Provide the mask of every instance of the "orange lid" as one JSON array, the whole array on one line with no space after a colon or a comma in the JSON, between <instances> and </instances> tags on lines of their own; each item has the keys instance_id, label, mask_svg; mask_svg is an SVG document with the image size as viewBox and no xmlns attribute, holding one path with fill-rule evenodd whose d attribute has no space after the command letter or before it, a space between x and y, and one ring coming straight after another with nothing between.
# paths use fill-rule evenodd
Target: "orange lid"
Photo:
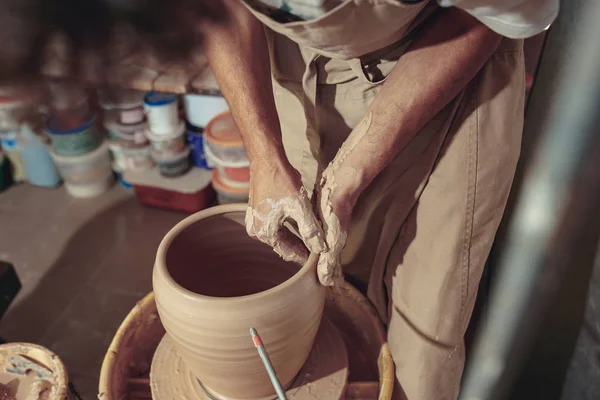
<instances>
[{"instance_id":1,"label":"orange lid","mask_svg":"<svg viewBox=\"0 0 600 400\"><path fill-rule=\"evenodd\" d=\"M212 172L212 183L215 189L219 191L234 194L247 195L249 192L249 188L238 188L230 186L226 184L219 178L218 172L215 168Z\"/></svg>"},{"instance_id":2,"label":"orange lid","mask_svg":"<svg viewBox=\"0 0 600 400\"><path fill-rule=\"evenodd\" d=\"M204 131L207 140L212 143L222 146L243 146L242 136L241 135L237 125L234 120L230 112L226 111L214 117L208 124Z\"/></svg>"}]
</instances>

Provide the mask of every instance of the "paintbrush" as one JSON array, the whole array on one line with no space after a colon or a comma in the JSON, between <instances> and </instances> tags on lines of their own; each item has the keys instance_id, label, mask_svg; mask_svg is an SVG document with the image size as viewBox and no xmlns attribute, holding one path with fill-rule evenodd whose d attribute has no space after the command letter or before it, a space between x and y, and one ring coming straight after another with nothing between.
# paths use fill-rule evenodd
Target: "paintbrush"
<instances>
[{"instance_id":1,"label":"paintbrush","mask_svg":"<svg viewBox=\"0 0 600 400\"><path fill-rule=\"evenodd\" d=\"M260 357L266 369L272 384L273 385L278 396L279 400L287 400L285 393L279 381L272 365L262 341L258 333L255 328L250 328L250 333L255 346L257 349Z\"/></svg>"}]
</instances>

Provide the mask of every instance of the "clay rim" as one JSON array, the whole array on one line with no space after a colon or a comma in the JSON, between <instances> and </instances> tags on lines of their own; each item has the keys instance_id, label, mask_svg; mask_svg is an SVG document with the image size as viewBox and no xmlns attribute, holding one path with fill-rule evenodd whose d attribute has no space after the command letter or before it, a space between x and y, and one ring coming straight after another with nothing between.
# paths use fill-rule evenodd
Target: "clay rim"
<instances>
[{"instance_id":1,"label":"clay rim","mask_svg":"<svg viewBox=\"0 0 600 400\"><path fill-rule=\"evenodd\" d=\"M184 230L191 225L201 220L218 215L239 212L245 213L248 205L240 203L215 206L201 211L191 215L176 224L165 236L159 245L155 262L155 267L160 269L166 283L170 289L174 289L184 294L188 298L196 300L205 300L223 302L238 302L260 299L285 289L294 284L308 273L314 273L317 284L320 285L316 276L316 266L319 255L311 253L306 263L301 267L297 273L282 283L265 291L248 295L229 297L216 297L199 294L186 289L180 285L173 279L168 270L166 263L166 255L173 240Z\"/></svg>"}]
</instances>

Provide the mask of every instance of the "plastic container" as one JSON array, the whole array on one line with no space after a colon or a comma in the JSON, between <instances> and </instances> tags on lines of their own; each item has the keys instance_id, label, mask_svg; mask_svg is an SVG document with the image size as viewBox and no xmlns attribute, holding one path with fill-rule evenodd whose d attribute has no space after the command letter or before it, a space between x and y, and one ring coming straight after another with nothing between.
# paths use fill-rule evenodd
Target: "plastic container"
<instances>
[{"instance_id":1,"label":"plastic container","mask_svg":"<svg viewBox=\"0 0 600 400\"><path fill-rule=\"evenodd\" d=\"M147 147L149 142L146 136L146 132L148 125L146 121L142 121L136 124L127 125L117 122L106 122L105 125L107 131L107 135L112 141L117 143L122 147L134 148L139 147Z\"/></svg>"},{"instance_id":2,"label":"plastic container","mask_svg":"<svg viewBox=\"0 0 600 400\"><path fill-rule=\"evenodd\" d=\"M216 169L218 173L219 179L222 182L227 186L235 188L249 188L250 182L249 167L238 168L234 168L219 166L217 166Z\"/></svg>"},{"instance_id":3,"label":"plastic container","mask_svg":"<svg viewBox=\"0 0 600 400\"><path fill-rule=\"evenodd\" d=\"M123 173L117 173L117 179L121 185L123 187L126 189L132 189L133 187L130 183L125 180L123 176Z\"/></svg>"},{"instance_id":4,"label":"plastic container","mask_svg":"<svg viewBox=\"0 0 600 400\"><path fill-rule=\"evenodd\" d=\"M191 213L199 211L211 205L214 197L214 192L210 184L211 180L211 173L205 170L197 168L193 168L186 174L182 176L174 178L167 178L161 175L157 168L145 171L128 171L123 174L123 179L133 186L137 198L140 203L148 206Z\"/></svg>"},{"instance_id":5,"label":"plastic container","mask_svg":"<svg viewBox=\"0 0 600 400\"><path fill-rule=\"evenodd\" d=\"M20 122L23 117L27 107L27 101L26 97L14 97L0 97L0 130L15 130L19 129Z\"/></svg>"},{"instance_id":6,"label":"plastic container","mask_svg":"<svg viewBox=\"0 0 600 400\"><path fill-rule=\"evenodd\" d=\"M98 101L104 112L106 122L106 116L110 116L113 121L125 125L136 125L142 123L145 119L144 107L143 106L144 92L132 90L119 90L112 89L108 90L98 90Z\"/></svg>"},{"instance_id":7,"label":"plastic container","mask_svg":"<svg viewBox=\"0 0 600 400\"><path fill-rule=\"evenodd\" d=\"M63 156L52 151L51 154L61 176L65 183L76 190L80 187L82 192L87 190L96 193L87 187L97 188L106 186L105 182L109 180L108 177L112 178L111 160L107 143L103 143L100 147L89 153L79 156Z\"/></svg>"},{"instance_id":8,"label":"plastic container","mask_svg":"<svg viewBox=\"0 0 600 400\"><path fill-rule=\"evenodd\" d=\"M95 197L104 193L113 185L114 181L114 175L111 173L102 179L97 181L94 181L86 183L75 183L65 182L65 186L69 194L74 197L79 198L90 198Z\"/></svg>"},{"instance_id":9,"label":"plastic container","mask_svg":"<svg viewBox=\"0 0 600 400\"><path fill-rule=\"evenodd\" d=\"M96 115L87 118L87 122L74 128L66 128L60 124L58 120L54 117L49 120L46 127L46 132L50 135L54 150L57 154L65 156L79 156L90 152L98 147L102 140L101 135L96 126Z\"/></svg>"},{"instance_id":10,"label":"plastic container","mask_svg":"<svg viewBox=\"0 0 600 400\"><path fill-rule=\"evenodd\" d=\"M202 132L196 132L191 130L187 130L187 135L189 146L191 152L192 158L194 165L200 168L206 169L208 170L212 168L209 165L205 154L204 147L204 141Z\"/></svg>"},{"instance_id":11,"label":"plastic container","mask_svg":"<svg viewBox=\"0 0 600 400\"><path fill-rule=\"evenodd\" d=\"M49 147L44 138L34 133L29 126L23 125L19 139L21 150L21 155L23 160L28 182L33 185L43 187L56 187L60 182L60 177L51 156Z\"/></svg>"},{"instance_id":12,"label":"plastic container","mask_svg":"<svg viewBox=\"0 0 600 400\"><path fill-rule=\"evenodd\" d=\"M196 127L203 128L207 126L211 119L224 112L230 110L225 100L222 96L188 94L183 96L184 104L187 120L192 125Z\"/></svg>"},{"instance_id":13,"label":"plastic container","mask_svg":"<svg viewBox=\"0 0 600 400\"><path fill-rule=\"evenodd\" d=\"M12 183L12 178L11 176L7 159L4 154L1 148L0 150L0 192L4 190L9 187Z\"/></svg>"},{"instance_id":14,"label":"plastic container","mask_svg":"<svg viewBox=\"0 0 600 400\"><path fill-rule=\"evenodd\" d=\"M158 168L162 175L169 177L175 177L180 176L184 174L190 169L191 165L189 157L190 151L187 147L183 152L171 156L165 157L159 156L152 150L152 157L157 164Z\"/></svg>"},{"instance_id":15,"label":"plastic container","mask_svg":"<svg viewBox=\"0 0 600 400\"><path fill-rule=\"evenodd\" d=\"M27 175L24 162L22 156L20 146L17 139L18 135L14 130L9 132L0 132L0 145L3 150L9 166L9 170L12 177L12 182L25 182L27 179Z\"/></svg>"},{"instance_id":16,"label":"plastic container","mask_svg":"<svg viewBox=\"0 0 600 400\"><path fill-rule=\"evenodd\" d=\"M185 123L182 121L172 133L168 134L157 134L149 129L146 132L146 136L150 141L153 152L158 158L169 158L182 153L186 148Z\"/></svg>"},{"instance_id":17,"label":"plastic container","mask_svg":"<svg viewBox=\"0 0 600 400\"><path fill-rule=\"evenodd\" d=\"M247 203L249 199L249 188L238 188L229 186L223 182L220 178L217 170L212 170L212 185L215 190L217 194L217 200L219 204Z\"/></svg>"},{"instance_id":18,"label":"plastic container","mask_svg":"<svg viewBox=\"0 0 600 400\"><path fill-rule=\"evenodd\" d=\"M154 134L170 134L177 129L180 123L178 106L177 95L173 94L160 93L156 92L149 92L144 98L144 109L147 116L149 127Z\"/></svg>"},{"instance_id":19,"label":"plastic container","mask_svg":"<svg viewBox=\"0 0 600 400\"><path fill-rule=\"evenodd\" d=\"M146 147L124 147L118 142L109 141L108 145L112 155L113 159L112 169L116 172L122 172L129 170L150 169L155 165L151 155L151 148L148 144Z\"/></svg>"},{"instance_id":20,"label":"plastic container","mask_svg":"<svg viewBox=\"0 0 600 400\"><path fill-rule=\"evenodd\" d=\"M204 131L205 147L205 153L209 150L219 159L225 162L234 163L248 162L248 160L240 132L232 117L230 112L225 112L212 119Z\"/></svg>"}]
</instances>

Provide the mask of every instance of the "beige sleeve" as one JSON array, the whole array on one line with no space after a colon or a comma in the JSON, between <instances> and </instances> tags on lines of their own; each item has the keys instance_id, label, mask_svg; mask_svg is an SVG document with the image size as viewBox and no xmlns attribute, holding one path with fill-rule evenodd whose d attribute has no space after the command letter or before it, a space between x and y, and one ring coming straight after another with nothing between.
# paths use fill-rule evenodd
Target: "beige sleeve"
<instances>
[{"instance_id":1,"label":"beige sleeve","mask_svg":"<svg viewBox=\"0 0 600 400\"><path fill-rule=\"evenodd\" d=\"M469 13L496 32L504 36L511 38L525 38L530 37L548 28L557 16L559 9L559 0L438 0L439 5L447 7L454 6L462 9Z\"/></svg>"}]
</instances>

